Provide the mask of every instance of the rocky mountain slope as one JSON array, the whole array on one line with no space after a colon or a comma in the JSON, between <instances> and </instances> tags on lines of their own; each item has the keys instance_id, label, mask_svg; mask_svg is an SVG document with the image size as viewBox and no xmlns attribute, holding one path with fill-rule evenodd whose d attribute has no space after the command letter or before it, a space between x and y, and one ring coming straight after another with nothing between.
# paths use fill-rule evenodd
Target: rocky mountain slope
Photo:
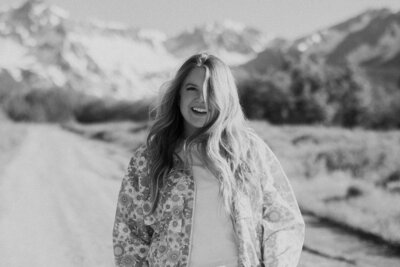
<instances>
[{"instance_id":1,"label":"rocky mountain slope","mask_svg":"<svg viewBox=\"0 0 400 267\"><path fill-rule=\"evenodd\" d=\"M94 96L136 100L148 97L155 93L163 82L168 79L181 61L194 53L205 50L212 51L227 59L228 64L237 64L246 62L262 49L266 39L256 30L230 22L208 25L177 36L168 38L164 33L116 24L88 21L73 21L66 11L38 0L30 0L19 6L9 8L0 12L0 80L7 80L7 84L0 83L0 92L6 91L10 88L27 88L31 89L62 88L72 89Z\"/></svg>"},{"instance_id":2,"label":"rocky mountain slope","mask_svg":"<svg viewBox=\"0 0 400 267\"><path fill-rule=\"evenodd\" d=\"M98 23L82 22L76 22L68 18L68 14L58 8L47 5L40 1L29 1L21 6L4 11L0 15L0 56L2 60L0 67L4 76L10 76L14 78L15 82L31 88L45 88L58 87L73 89L97 96L112 96L118 98L138 99L148 95L148 89L154 87L161 77L174 66L175 60L165 49L162 45L161 34L151 34L139 29L115 25L102 25Z\"/></svg>"},{"instance_id":3,"label":"rocky mountain slope","mask_svg":"<svg viewBox=\"0 0 400 267\"><path fill-rule=\"evenodd\" d=\"M226 20L220 23L215 22L200 26L168 39L165 44L167 49L176 56L181 57L185 57L191 54L195 51L207 51L218 55L225 61L232 65L243 63L255 57L257 53L264 49L270 38L264 35L258 30L233 21Z\"/></svg>"},{"instance_id":4,"label":"rocky mountain slope","mask_svg":"<svg viewBox=\"0 0 400 267\"><path fill-rule=\"evenodd\" d=\"M398 87L400 63L400 14L386 9L370 10L331 27L323 29L295 40L273 39L257 30L235 22L229 21L211 23L188 30L172 37L155 30L148 30L112 23L72 20L66 11L38 0L29 0L20 6L7 8L0 12L0 96L17 90L46 89L60 88L76 91L93 96L132 100L139 100L153 96L165 80L169 79L183 59L198 51L208 51L216 54L232 66L240 65L235 71L238 81L249 76L264 76L276 72L285 72L293 64L319 72L323 72L326 66L342 67L347 66L362 70L366 77L390 87Z\"/></svg>"},{"instance_id":5,"label":"rocky mountain slope","mask_svg":"<svg viewBox=\"0 0 400 267\"><path fill-rule=\"evenodd\" d=\"M379 9L375 10L371 9L331 27L317 31L293 41L282 41L274 44L272 43L254 59L248 62L242 66L244 70L262 75L277 71L285 70L288 64L295 64L312 69L316 71L321 71L321 67L337 67L341 68L345 66L356 69L360 69L366 73L373 81L381 82L386 81L386 84L396 85L399 79L400 61L400 12L396 12L386 9Z\"/></svg>"}]
</instances>

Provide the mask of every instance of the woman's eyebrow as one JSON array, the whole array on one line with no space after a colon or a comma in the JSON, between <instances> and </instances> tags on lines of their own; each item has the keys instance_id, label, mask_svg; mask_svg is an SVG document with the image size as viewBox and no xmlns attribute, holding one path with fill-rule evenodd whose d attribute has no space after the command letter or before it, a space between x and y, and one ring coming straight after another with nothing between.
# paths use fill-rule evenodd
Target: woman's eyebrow
<instances>
[{"instance_id":1,"label":"woman's eyebrow","mask_svg":"<svg viewBox=\"0 0 400 267\"><path fill-rule=\"evenodd\" d=\"M187 83L183 86L186 87L188 86L199 87L195 84L191 83Z\"/></svg>"}]
</instances>

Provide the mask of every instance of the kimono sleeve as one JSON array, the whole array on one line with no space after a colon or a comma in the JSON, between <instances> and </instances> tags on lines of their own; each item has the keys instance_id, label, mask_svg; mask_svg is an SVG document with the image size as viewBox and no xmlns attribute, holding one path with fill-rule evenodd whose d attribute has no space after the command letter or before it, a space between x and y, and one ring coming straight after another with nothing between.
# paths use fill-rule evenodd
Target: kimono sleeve
<instances>
[{"instance_id":1,"label":"kimono sleeve","mask_svg":"<svg viewBox=\"0 0 400 267\"><path fill-rule=\"evenodd\" d=\"M131 159L129 165L128 170L122 181L121 188L119 193L113 232L113 243L115 263L117 267L140 266L148 266L146 259L151 242L152 234L152 229L148 226L144 224L143 210L144 198L143 194L145 189L141 184L142 179L149 178L144 176L147 174L146 160L143 154L143 148L138 148Z\"/></svg>"},{"instance_id":2,"label":"kimono sleeve","mask_svg":"<svg viewBox=\"0 0 400 267\"><path fill-rule=\"evenodd\" d=\"M305 225L301 214L293 191L286 175L283 170L279 161L267 145L267 154L268 172L265 178L262 182L263 196L263 218L262 222L263 232L262 253L264 266L269 267L293 267L297 266L303 246L305 231Z\"/></svg>"}]
</instances>

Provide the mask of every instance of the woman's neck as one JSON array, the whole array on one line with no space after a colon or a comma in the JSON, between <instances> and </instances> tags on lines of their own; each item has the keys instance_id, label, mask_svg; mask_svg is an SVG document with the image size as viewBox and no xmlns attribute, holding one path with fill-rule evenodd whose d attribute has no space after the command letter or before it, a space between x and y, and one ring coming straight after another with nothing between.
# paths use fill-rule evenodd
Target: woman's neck
<instances>
[{"instance_id":1,"label":"woman's neck","mask_svg":"<svg viewBox=\"0 0 400 267\"><path fill-rule=\"evenodd\" d=\"M197 144L190 146L186 147L184 141L180 143L180 144L177 148L176 152L183 161L188 163L192 165L193 166L204 166L204 161L202 160L203 156L201 152L200 145L201 144Z\"/></svg>"}]
</instances>

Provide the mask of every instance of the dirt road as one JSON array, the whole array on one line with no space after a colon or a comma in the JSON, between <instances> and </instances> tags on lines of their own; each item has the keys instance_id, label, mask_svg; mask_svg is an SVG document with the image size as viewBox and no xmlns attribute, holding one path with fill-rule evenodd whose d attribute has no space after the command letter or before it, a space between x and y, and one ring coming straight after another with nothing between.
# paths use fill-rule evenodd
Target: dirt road
<instances>
[{"instance_id":1,"label":"dirt road","mask_svg":"<svg viewBox=\"0 0 400 267\"><path fill-rule=\"evenodd\" d=\"M15 156L0 174L0 266L55 266L59 267L70 266L113 266L111 237L114 212L121 176L128 162L128 156L115 148L99 142L94 142L61 130L53 126L30 126L29 131Z\"/></svg>"}]
</instances>

